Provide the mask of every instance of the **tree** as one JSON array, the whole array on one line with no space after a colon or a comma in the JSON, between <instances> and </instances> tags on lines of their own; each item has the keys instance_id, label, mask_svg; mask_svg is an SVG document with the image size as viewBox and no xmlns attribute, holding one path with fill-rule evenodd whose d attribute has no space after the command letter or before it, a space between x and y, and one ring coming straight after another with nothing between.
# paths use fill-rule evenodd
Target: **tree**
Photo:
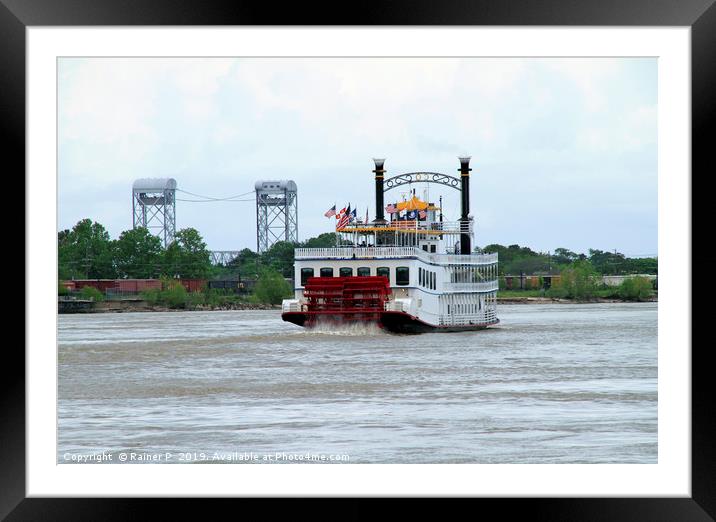
<instances>
[{"instance_id":1,"label":"tree","mask_svg":"<svg viewBox=\"0 0 716 522\"><path fill-rule=\"evenodd\" d=\"M90 278L94 279L115 277L115 270L113 264L110 236L102 225L89 219L82 219L70 230L63 230L58 233L58 274L60 278Z\"/></svg>"},{"instance_id":2,"label":"tree","mask_svg":"<svg viewBox=\"0 0 716 522\"><path fill-rule=\"evenodd\" d=\"M626 260L625 255L617 252L608 252L595 249L589 249L589 260L594 267L596 271L602 274L606 274L615 275L624 273L626 268Z\"/></svg>"},{"instance_id":3,"label":"tree","mask_svg":"<svg viewBox=\"0 0 716 522\"><path fill-rule=\"evenodd\" d=\"M294 252L296 244L284 241L280 241L275 243L265 252L261 256L261 263L265 266L277 271L284 277L292 277L294 270Z\"/></svg>"},{"instance_id":4,"label":"tree","mask_svg":"<svg viewBox=\"0 0 716 522\"><path fill-rule=\"evenodd\" d=\"M122 231L118 240L114 242L113 248L115 263L119 277L144 279L157 277L161 269L162 261L162 251L161 240L156 236L150 233L148 229L143 227Z\"/></svg>"},{"instance_id":5,"label":"tree","mask_svg":"<svg viewBox=\"0 0 716 522\"><path fill-rule=\"evenodd\" d=\"M292 296L292 288L279 272L273 269L263 266L260 270L258 279L254 291L254 297L258 302L272 304L280 304L283 299Z\"/></svg>"},{"instance_id":6,"label":"tree","mask_svg":"<svg viewBox=\"0 0 716 522\"><path fill-rule=\"evenodd\" d=\"M647 300L652 297L654 293L652 283L647 277L635 276L624 279L619 288L619 294L623 299L641 301Z\"/></svg>"},{"instance_id":7,"label":"tree","mask_svg":"<svg viewBox=\"0 0 716 522\"><path fill-rule=\"evenodd\" d=\"M304 242L301 246L307 248L328 248L336 246L336 234L333 232L327 232L320 235L316 237L310 238Z\"/></svg>"},{"instance_id":8,"label":"tree","mask_svg":"<svg viewBox=\"0 0 716 522\"><path fill-rule=\"evenodd\" d=\"M247 274L256 274L257 268L257 262L259 255L248 248L244 248L239 253L237 257L227 264L227 268L240 271L238 273Z\"/></svg>"},{"instance_id":9,"label":"tree","mask_svg":"<svg viewBox=\"0 0 716 522\"><path fill-rule=\"evenodd\" d=\"M537 271L541 271L545 272L549 270L550 265L548 256L534 251L527 247L521 247L516 244L511 245L507 247L497 244L491 244L484 247L483 251L487 253L498 253L500 274L519 274L523 272L527 274L531 274Z\"/></svg>"},{"instance_id":10,"label":"tree","mask_svg":"<svg viewBox=\"0 0 716 522\"><path fill-rule=\"evenodd\" d=\"M176 276L184 278L206 278L210 274L212 269L210 253L207 249L206 245L198 231L193 228L185 228L176 233L174 241L168 247L163 257L164 259L163 267L164 273L170 276Z\"/></svg>"},{"instance_id":11,"label":"tree","mask_svg":"<svg viewBox=\"0 0 716 522\"><path fill-rule=\"evenodd\" d=\"M558 265L568 265L578 260L579 259L579 255L572 251L565 248L557 248L552 255L551 258L554 263Z\"/></svg>"},{"instance_id":12,"label":"tree","mask_svg":"<svg viewBox=\"0 0 716 522\"><path fill-rule=\"evenodd\" d=\"M580 260L575 262L561 272L560 282L550 288L550 294L566 298L583 299L589 299L595 296L597 288L599 275L588 260Z\"/></svg>"}]
</instances>

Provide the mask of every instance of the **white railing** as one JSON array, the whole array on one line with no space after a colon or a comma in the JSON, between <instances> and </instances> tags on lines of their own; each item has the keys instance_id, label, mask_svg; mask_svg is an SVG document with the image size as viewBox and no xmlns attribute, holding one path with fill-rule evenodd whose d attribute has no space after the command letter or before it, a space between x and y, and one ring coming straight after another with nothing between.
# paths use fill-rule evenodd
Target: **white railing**
<instances>
[{"instance_id":1,"label":"white railing","mask_svg":"<svg viewBox=\"0 0 716 522\"><path fill-rule=\"evenodd\" d=\"M448 254L429 254L419 249L415 249L419 258L431 263L444 265L449 264L487 265L493 264L498 262L498 253L464 255Z\"/></svg>"},{"instance_id":2,"label":"white railing","mask_svg":"<svg viewBox=\"0 0 716 522\"><path fill-rule=\"evenodd\" d=\"M467 291L482 292L498 290L498 280L493 281L475 282L467 282L457 283L447 282L443 283L443 290L448 291Z\"/></svg>"},{"instance_id":3,"label":"white railing","mask_svg":"<svg viewBox=\"0 0 716 522\"><path fill-rule=\"evenodd\" d=\"M497 319L496 312L493 310L489 310L485 312L478 314L445 315L440 316L439 324L444 325L464 326L491 323L494 323Z\"/></svg>"},{"instance_id":4,"label":"white railing","mask_svg":"<svg viewBox=\"0 0 716 522\"><path fill-rule=\"evenodd\" d=\"M282 305L282 312L298 312L302 311L302 306L298 300L283 300Z\"/></svg>"},{"instance_id":5,"label":"white railing","mask_svg":"<svg viewBox=\"0 0 716 522\"><path fill-rule=\"evenodd\" d=\"M432 254L415 247L332 247L330 248L297 248L294 253L295 259L374 259L404 257L414 257L433 264L450 264L487 265L498 263L498 253L464 255L446 254Z\"/></svg>"},{"instance_id":6,"label":"white railing","mask_svg":"<svg viewBox=\"0 0 716 522\"><path fill-rule=\"evenodd\" d=\"M315 258L328 259L332 258L339 259L352 259L350 258L362 259L396 257L406 257L415 256L415 248L411 247L331 247L329 248L299 248L295 249L295 259L306 259Z\"/></svg>"},{"instance_id":7,"label":"white railing","mask_svg":"<svg viewBox=\"0 0 716 522\"><path fill-rule=\"evenodd\" d=\"M389 311L404 312L404 307L402 302L391 301L387 301L384 306L385 311Z\"/></svg>"},{"instance_id":8,"label":"white railing","mask_svg":"<svg viewBox=\"0 0 716 522\"><path fill-rule=\"evenodd\" d=\"M472 233L474 221L470 221L466 223L459 221L430 222L410 220L400 221L395 220L384 225L378 225L370 223L352 223L347 225L343 228L336 231L341 232L351 232L355 229L361 229L370 228L374 230L379 229L387 231L385 232L396 231L406 231L415 230L428 233L433 232L438 232L448 234Z\"/></svg>"}]
</instances>

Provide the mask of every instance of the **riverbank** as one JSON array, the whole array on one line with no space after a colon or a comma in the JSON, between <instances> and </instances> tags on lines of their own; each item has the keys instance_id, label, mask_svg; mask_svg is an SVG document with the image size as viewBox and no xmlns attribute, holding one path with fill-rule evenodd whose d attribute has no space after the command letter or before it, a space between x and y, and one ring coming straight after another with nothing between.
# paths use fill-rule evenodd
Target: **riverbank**
<instances>
[{"instance_id":1,"label":"riverbank","mask_svg":"<svg viewBox=\"0 0 716 522\"><path fill-rule=\"evenodd\" d=\"M161 305L151 304L145 300L112 300L88 303L86 307L69 307L60 306L59 313L117 313L140 312L171 312L194 311L221 311L244 310L280 310L282 306L268 304L239 302L225 303L214 305L202 304L191 307L179 308L173 308ZM523 297L509 296L511 297L497 297L498 304L581 304L651 302L659 302L656 297L643 301L637 301L615 298L596 298L589 300L575 300L571 299L527 296Z\"/></svg>"},{"instance_id":2,"label":"riverbank","mask_svg":"<svg viewBox=\"0 0 716 522\"><path fill-rule=\"evenodd\" d=\"M62 305L60 308L60 313L117 313L140 312L171 312L194 311L220 311L243 310L276 310L281 308L281 306L268 304L239 302L225 303L214 305L197 305L192 307L178 308L173 308L163 305L151 304L145 300L112 300L93 302L90 306L85 309L79 309L75 308L63 310Z\"/></svg>"},{"instance_id":3,"label":"riverbank","mask_svg":"<svg viewBox=\"0 0 716 522\"><path fill-rule=\"evenodd\" d=\"M658 299L655 297L640 301L615 298L601 298L599 297L587 300L580 300L560 298L540 297L501 297L497 296L497 304L552 304L556 303L569 304L609 303L624 303L647 302L658 302Z\"/></svg>"}]
</instances>

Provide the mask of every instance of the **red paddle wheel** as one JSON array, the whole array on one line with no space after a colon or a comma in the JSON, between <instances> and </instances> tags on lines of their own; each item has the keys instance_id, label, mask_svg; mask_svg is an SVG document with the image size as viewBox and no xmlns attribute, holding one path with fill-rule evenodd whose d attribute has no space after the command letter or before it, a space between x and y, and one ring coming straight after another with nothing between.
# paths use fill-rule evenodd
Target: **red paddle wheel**
<instances>
[{"instance_id":1,"label":"red paddle wheel","mask_svg":"<svg viewBox=\"0 0 716 522\"><path fill-rule=\"evenodd\" d=\"M312 277L307 280L304 289L306 304L302 312L295 313L295 317L285 317L290 314L284 314L284 318L291 321L304 326L311 326L318 322L332 322L336 323L357 322L371 322L380 323L381 314L384 310L384 306L391 294L388 278L381 276L371 277Z\"/></svg>"}]
</instances>

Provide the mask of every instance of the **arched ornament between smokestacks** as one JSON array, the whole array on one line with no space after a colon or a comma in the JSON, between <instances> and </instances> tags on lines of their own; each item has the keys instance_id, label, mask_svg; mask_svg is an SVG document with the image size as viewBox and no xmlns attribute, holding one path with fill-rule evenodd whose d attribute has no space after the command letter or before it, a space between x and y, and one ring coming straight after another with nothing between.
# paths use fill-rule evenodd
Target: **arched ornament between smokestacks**
<instances>
[{"instance_id":1,"label":"arched ornament between smokestacks","mask_svg":"<svg viewBox=\"0 0 716 522\"><path fill-rule=\"evenodd\" d=\"M461 181L459 178L440 173L428 172L415 172L411 173L406 173L398 175L385 179L384 184L383 193L392 189L406 184L417 183L423 183L423 182L440 184L461 191Z\"/></svg>"}]
</instances>

